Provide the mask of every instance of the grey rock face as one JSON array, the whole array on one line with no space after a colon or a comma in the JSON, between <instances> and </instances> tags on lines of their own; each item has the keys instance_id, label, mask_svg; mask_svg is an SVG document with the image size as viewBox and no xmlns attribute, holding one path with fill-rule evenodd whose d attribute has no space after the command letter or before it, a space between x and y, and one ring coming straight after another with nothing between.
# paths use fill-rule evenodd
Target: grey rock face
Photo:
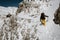
<instances>
[{"instance_id":1,"label":"grey rock face","mask_svg":"<svg viewBox=\"0 0 60 40\"><path fill-rule=\"evenodd\" d=\"M54 19L53 20L55 24L60 24L60 5L59 3L59 7L56 11L54 15Z\"/></svg>"}]
</instances>

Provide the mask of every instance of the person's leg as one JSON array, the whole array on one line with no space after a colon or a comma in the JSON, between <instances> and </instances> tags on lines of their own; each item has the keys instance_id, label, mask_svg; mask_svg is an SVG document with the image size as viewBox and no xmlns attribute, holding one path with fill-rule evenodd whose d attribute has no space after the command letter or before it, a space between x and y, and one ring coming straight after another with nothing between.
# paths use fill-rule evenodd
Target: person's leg
<instances>
[{"instance_id":1,"label":"person's leg","mask_svg":"<svg viewBox=\"0 0 60 40\"><path fill-rule=\"evenodd\" d=\"M46 23L45 19L41 19L41 22L45 27Z\"/></svg>"},{"instance_id":2,"label":"person's leg","mask_svg":"<svg viewBox=\"0 0 60 40\"><path fill-rule=\"evenodd\" d=\"M43 22L44 20L44 24L42 25L46 26L46 22L44 18Z\"/></svg>"}]
</instances>

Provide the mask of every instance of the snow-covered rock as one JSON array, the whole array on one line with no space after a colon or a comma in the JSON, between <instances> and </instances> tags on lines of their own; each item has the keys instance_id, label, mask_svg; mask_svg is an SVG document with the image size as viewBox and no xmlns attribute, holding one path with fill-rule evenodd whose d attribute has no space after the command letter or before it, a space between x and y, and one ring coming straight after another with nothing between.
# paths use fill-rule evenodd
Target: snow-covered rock
<instances>
[{"instance_id":1,"label":"snow-covered rock","mask_svg":"<svg viewBox=\"0 0 60 40\"><path fill-rule=\"evenodd\" d=\"M53 21L54 12L55 12L58 7L59 3L59 0L58 1L56 0L52 0L48 2L43 2L44 0L43 1L39 0L34 0L30 1L32 0L27 1L29 0L24 0L24 2L22 0L21 5L23 4L22 11L18 12L17 13L18 8L20 10L19 8L20 8L22 7L17 8L18 7L4 7L0 6L0 40L60 40L59 36L60 38L60 29L59 25L56 25ZM47 23L46 21L46 26L41 25L40 20L40 14L43 12L47 15L49 16ZM7 17L5 16L9 14L9 13L13 16L9 17ZM24 4L25 1L25 3L29 3L28 4ZM18 13L17 15L15 14ZM48 3L48 7L47 5ZM51 7L50 5L51 3ZM36 8L36 6L37 6L37 7ZM47 20L47 19L46 18L46 20ZM15 24L16 24L16 25L15 26Z\"/></svg>"}]
</instances>

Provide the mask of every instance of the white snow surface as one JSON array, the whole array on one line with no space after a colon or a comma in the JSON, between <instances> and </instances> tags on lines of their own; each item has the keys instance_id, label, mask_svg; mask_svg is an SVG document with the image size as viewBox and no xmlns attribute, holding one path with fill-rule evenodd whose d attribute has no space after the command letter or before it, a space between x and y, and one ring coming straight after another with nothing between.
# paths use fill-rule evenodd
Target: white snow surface
<instances>
[{"instance_id":1,"label":"white snow surface","mask_svg":"<svg viewBox=\"0 0 60 40\"><path fill-rule=\"evenodd\" d=\"M54 13L59 6L59 2L60 0L52 0L47 4L49 4L47 8L46 3L41 3L41 6L38 8L32 8L34 7L30 8L29 7L29 12L27 12L23 11L18 14L17 17L18 29L17 30L19 37L19 39L17 40L23 40L23 37L21 33L22 31L24 35L27 35L25 34L29 32L30 35L29 35L31 38L30 40L35 40L38 38L40 39L38 40L60 40L60 26L55 24L53 21L54 15ZM2 26L4 23L4 19L8 20L5 16L9 13L13 15L15 15L17 8L18 7L4 7L0 6L0 30L1 30L3 26ZM40 21L40 13L43 12L47 15L49 16L47 23L46 21L46 26L40 25L41 24ZM34 35L35 39L33 39L32 39L31 34L32 35ZM6 26L8 30L9 29L8 26L5 25L5 28ZM8 32L9 34L10 37L10 32ZM1 40L4 40L4 36L3 39ZM50 6L51 3L52 6ZM37 32L34 31L35 29L36 31ZM38 14L37 12L38 9ZM35 16L30 16L33 15ZM30 24L29 22L30 19ZM28 10L27 8L26 10ZM10 38L9 40L11 40ZM42 4L43 4L43 5L42 6Z\"/></svg>"}]
</instances>

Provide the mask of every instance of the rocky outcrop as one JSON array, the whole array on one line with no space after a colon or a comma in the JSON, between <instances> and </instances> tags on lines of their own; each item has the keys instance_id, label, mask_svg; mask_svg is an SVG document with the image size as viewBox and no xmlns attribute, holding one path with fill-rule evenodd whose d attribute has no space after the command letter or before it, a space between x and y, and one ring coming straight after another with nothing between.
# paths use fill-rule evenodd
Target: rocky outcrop
<instances>
[{"instance_id":1,"label":"rocky outcrop","mask_svg":"<svg viewBox=\"0 0 60 40\"><path fill-rule=\"evenodd\" d=\"M59 7L56 11L54 15L54 19L53 20L55 24L60 24L60 5L59 3Z\"/></svg>"},{"instance_id":2,"label":"rocky outcrop","mask_svg":"<svg viewBox=\"0 0 60 40\"><path fill-rule=\"evenodd\" d=\"M22 3L20 3L16 12L16 15L22 11L25 5Z\"/></svg>"}]
</instances>

